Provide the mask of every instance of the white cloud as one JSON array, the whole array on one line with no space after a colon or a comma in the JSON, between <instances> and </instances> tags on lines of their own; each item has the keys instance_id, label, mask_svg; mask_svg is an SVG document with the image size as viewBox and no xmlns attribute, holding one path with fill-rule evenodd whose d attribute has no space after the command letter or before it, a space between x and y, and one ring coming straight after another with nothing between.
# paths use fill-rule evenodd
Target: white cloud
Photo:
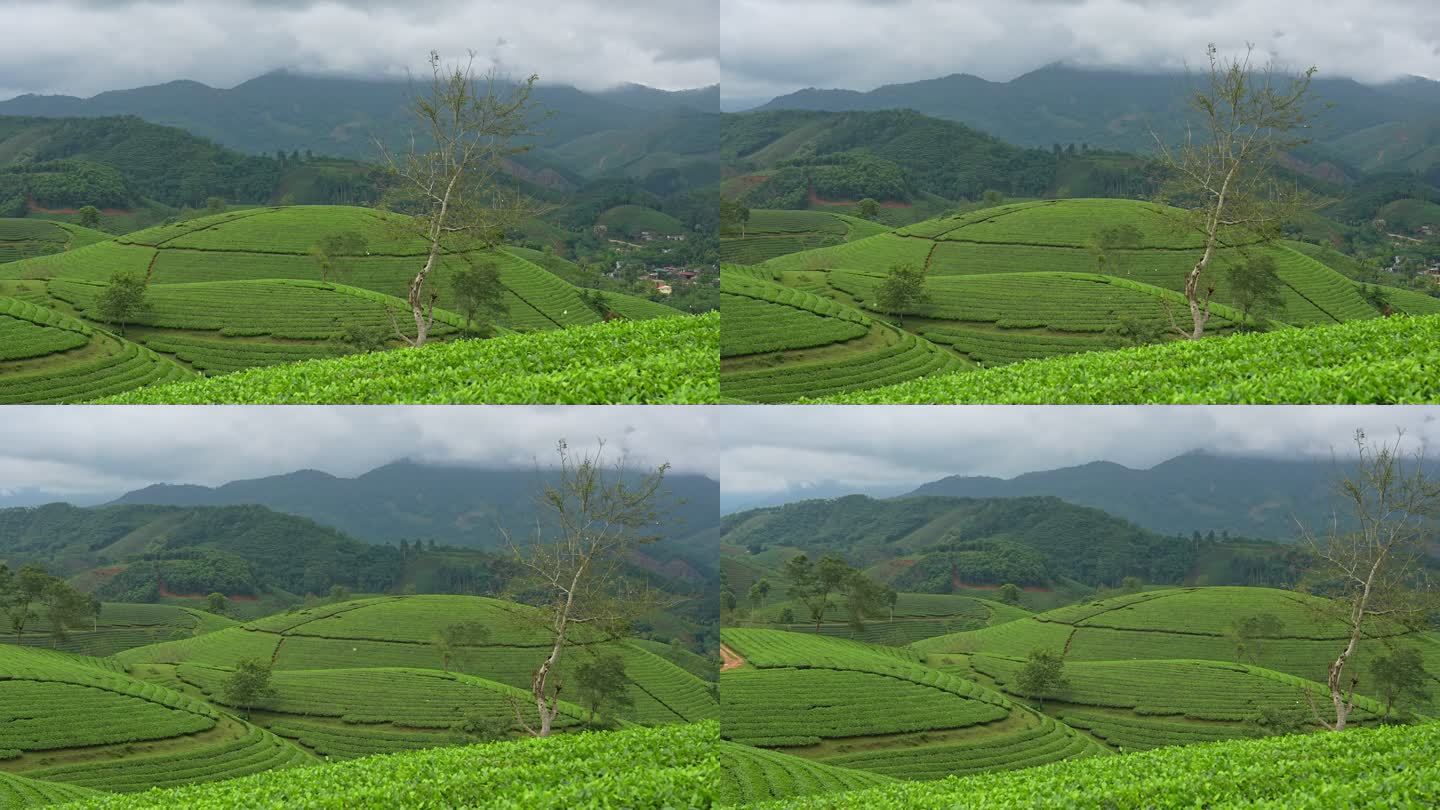
<instances>
[{"instance_id":1,"label":"white cloud","mask_svg":"<svg viewBox=\"0 0 1440 810\"><path fill-rule=\"evenodd\" d=\"M1331 452L1348 453L1354 430L1364 428L1374 439L1391 439L1397 426L1405 429L1408 447L1440 448L1440 409L1420 407L1314 406L866 406L766 406L727 409L721 424L721 487L728 496L782 493L825 482L841 483L857 489L917 484L954 474L1004 476L1106 460L1141 469L1193 450L1248 456L1327 458Z\"/></svg>"},{"instance_id":2,"label":"white cloud","mask_svg":"<svg viewBox=\"0 0 1440 810\"><path fill-rule=\"evenodd\" d=\"M596 439L606 439L608 458L627 452L635 462L653 465L669 461L676 471L718 476L717 414L714 408L642 406L288 407L106 407L9 406L0 413L0 491L30 489L60 494L113 493L157 482L214 484L311 468L349 477L401 458L476 466L549 465L557 439L565 439L577 450L593 448Z\"/></svg>"},{"instance_id":3,"label":"white cloud","mask_svg":"<svg viewBox=\"0 0 1440 810\"><path fill-rule=\"evenodd\" d=\"M724 0L721 24L722 90L727 97L769 97L809 86L870 90L877 86L965 72L1000 82L1058 60L1093 66L1176 68L1203 58L1205 44L1214 41L1223 51L1238 52L1252 42L1260 55L1299 68L1317 64L1321 76L1378 81L1409 74L1440 78L1440 5L1428 0L1306 0L1284 3L1225 0L1197 3L1180 0L1011 0L1003 3L957 0Z\"/></svg>"},{"instance_id":4,"label":"white cloud","mask_svg":"<svg viewBox=\"0 0 1440 810\"><path fill-rule=\"evenodd\" d=\"M482 62L495 60L517 75L539 73L543 81L596 89L629 81L674 90L717 83L718 0L600 2L596 0L555 0L543 3L519 3L500 0L347 0L284 2L277 0L9 0L4 9L4 47L0 49L0 86L15 93L40 92L88 96L101 91L155 84L183 78L225 88L275 69L399 76L423 70L430 49L457 57L474 48Z\"/></svg>"}]
</instances>

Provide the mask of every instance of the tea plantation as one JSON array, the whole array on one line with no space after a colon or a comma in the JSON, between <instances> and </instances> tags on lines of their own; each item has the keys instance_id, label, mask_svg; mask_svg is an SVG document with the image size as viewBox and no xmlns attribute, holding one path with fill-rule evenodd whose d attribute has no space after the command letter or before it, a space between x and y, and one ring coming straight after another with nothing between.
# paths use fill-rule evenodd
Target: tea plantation
<instances>
[{"instance_id":1,"label":"tea plantation","mask_svg":"<svg viewBox=\"0 0 1440 810\"><path fill-rule=\"evenodd\" d=\"M1440 762L1433 754L1440 745L1440 723L1423 725L1349 730L1339 734L1317 734L1167 748L1131 755L1058 763L1024 771L995 773L923 783L901 783L855 791L793 797L748 806L810 810L825 808L1030 808L1042 806L1095 809L1125 807L1170 808L1217 807L1325 808L1360 807L1422 808L1440 804Z\"/></svg>"},{"instance_id":2,"label":"tea plantation","mask_svg":"<svg viewBox=\"0 0 1440 810\"><path fill-rule=\"evenodd\" d=\"M58 253L110 239L111 235L100 231L72 224L29 218L0 218L0 264L27 258Z\"/></svg>"},{"instance_id":3,"label":"tea plantation","mask_svg":"<svg viewBox=\"0 0 1440 810\"><path fill-rule=\"evenodd\" d=\"M855 640L769 629L727 628L721 632L730 662L721 677L723 757L736 773L722 784L722 799L735 805L776 800L772 806L1034 806L1036 796L1068 806L1170 806L1148 801L1087 804L1090 789L1141 772L1121 763L1150 748L1170 762L1184 760L1176 746L1250 740L1298 731L1317 731L1305 692L1326 707L1325 667L1345 644L1343 626L1326 612L1327 601L1287 591L1246 587L1190 587L1146 591L1034 613L973 599L978 628L926 638L904 646L874 646ZM1440 636L1377 621L1361 645L1351 670L1360 678L1352 727L1378 727L1386 711L1372 668L1375 657L1405 648L1419 650L1428 675L1427 698L1395 708L1392 722L1426 722L1439 715ZM1031 652L1046 648L1062 656L1066 683L1036 694L1018 678ZM897 600L897 615L951 610L958 595L917 594ZM1030 768L1009 778L1036 782L1035 793L999 793L993 805L983 785L1021 785L998 773L956 782L962 775ZM1263 635L1239 641L1231 628L1238 622L1259 615L1275 620ZM850 786L859 774L879 775L918 785L890 784L857 794ZM1387 734L1434 734L1432 725L1380 732ZM791 605L776 600L757 614L767 618ZM1242 769L1237 761L1196 759ZM1208 775L1219 785L1232 780L1215 772ZM885 619L871 619L866 628L888 624ZM1157 783L1155 797L1169 796Z\"/></svg>"},{"instance_id":4,"label":"tea plantation","mask_svg":"<svg viewBox=\"0 0 1440 810\"><path fill-rule=\"evenodd\" d=\"M448 748L365 758L351 762L259 774L248 778L121 796L94 797L68 806L99 809L188 807L198 810L240 807L270 808L433 807L479 807L520 810L592 807L662 808L704 808L714 804L719 761L715 754L715 728L713 722L669 727L555 736L545 739Z\"/></svg>"},{"instance_id":5,"label":"tea plantation","mask_svg":"<svg viewBox=\"0 0 1440 810\"><path fill-rule=\"evenodd\" d=\"M713 403L719 398L717 349L720 339L720 314L710 313L701 316L613 322L542 333L431 344L424 347L309 361L248 370L211 379L184 381L111 395L105 402L120 404L662 404Z\"/></svg>"},{"instance_id":6,"label":"tea plantation","mask_svg":"<svg viewBox=\"0 0 1440 810\"><path fill-rule=\"evenodd\" d=\"M1349 322L1383 320L1362 286L1323 263L1324 255L1285 241L1261 243L1243 232L1228 233L1204 279L1215 290L1206 341L1175 347L1172 319L1190 323L1182 288L1185 274L1198 256L1199 236L1183 222L1180 210L1119 198L1019 202L934 219L847 242L760 259L730 256L756 265L722 270L722 307L727 314L721 393L734 401L775 402L802 399L874 403L1408 402L1437 400L1433 375L1412 374L1404 362L1392 368L1392 343ZM1261 258L1274 263L1282 304L1260 316L1242 314L1226 269ZM926 299L893 311L879 304L876 291L894 266L903 262L926 269ZM1386 287L1389 308L1397 315L1440 315L1440 299ZM1127 347L1159 342L1180 353ZM1236 336L1240 325L1272 334ZM835 216L799 210L788 215ZM1412 346L1434 345L1419 338Z\"/></svg>"},{"instance_id":7,"label":"tea plantation","mask_svg":"<svg viewBox=\"0 0 1440 810\"><path fill-rule=\"evenodd\" d=\"M710 684L640 645L580 630L561 665L566 678L600 652L622 657L630 703L615 719L622 731L585 734L589 711L563 701L552 739L456 749L475 740L456 730L459 721L482 722L510 738L525 736L514 713L529 704L529 674L549 651L535 608L493 599L457 596L399 596L359 599L269 616L242 625L163 605L106 604L110 625L90 632L113 647L125 645L122 629L172 623L183 637L96 657L16 644L0 644L0 807L31 807L90 797L106 806L294 806L297 789L319 798L305 806L364 806L394 794L418 800L410 774L426 773L432 802L483 803L503 794L524 806L592 806L585 797L611 796L621 807L668 796L680 806L708 806L715 780L714 721L720 712ZM236 706L222 685L243 657L273 661L272 691L250 705ZM485 634L443 659L432 640L443 627L459 622L478 623ZM292 767L357 759L353 765L327 765L290 776ZM419 759L373 759L376 754L399 754ZM528 769L532 783L522 789L517 782ZM231 785L225 781L250 775L257 780ZM187 786L192 792L145 792Z\"/></svg>"},{"instance_id":8,"label":"tea plantation","mask_svg":"<svg viewBox=\"0 0 1440 810\"><path fill-rule=\"evenodd\" d=\"M0 255L0 402L36 403L84 401L197 375L217 375L404 345L394 334L395 323L413 332L406 296L409 282L425 261L424 243L406 230L405 216L345 205L239 209L97 241L71 231L72 226L17 220L25 226L0 224L0 237L41 226L70 239L77 249L11 261ZM530 260L522 250L498 249L458 251L446 255L429 280L435 323L430 335L438 343L461 337L468 325L457 309L453 280L458 272L479 263L495 268L503 311L496 315L496 333L553 331L600 324L602 318L575 286ZM146 280L145 305L123 329L105 319L98 304L114 273L125 271ZM679 310L621 293L606 293L607 308L626 321L679 316ZM333 257L334 274L324 283L311 249L324 238L351 233L364 239L351 255ZM603 376L605 361L576 354L574 363ZM642 346L631 346L638 354L625 359L654 366ZM610 377L645 376L643 370L616 368ZM493 372L476 381L482 386L504 386ZM676 377L698 379L702 371L676 367ZM417 377L411 387L417 397L429 382ZM509 396L526 398L523 381Z\"/></svg>"}]
</instances>

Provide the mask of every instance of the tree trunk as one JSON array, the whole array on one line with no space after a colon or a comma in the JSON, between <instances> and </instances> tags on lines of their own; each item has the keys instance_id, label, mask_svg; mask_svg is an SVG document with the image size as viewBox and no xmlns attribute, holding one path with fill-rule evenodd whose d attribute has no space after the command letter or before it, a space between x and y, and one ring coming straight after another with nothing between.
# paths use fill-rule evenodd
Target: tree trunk
<instances>
[{"instance_id":1,"label":"tree trunk","mask_svg":"<svg viewBox=\"0 0 1440 810\"><path fill-rule=\"evenodd\" d=\"M412 346L417 347L423 346L427 339L429 323L426 317L423 298L424 284L435 263L439 248L438 243L432 243L431 250L425 264L411 283L408 292L407 299L412 311L412 315L416 325L416 337L410 342Z\"/></svg>"},{"instance_id":2,"label":"tree trunk","mask_svg":"<svg viewBox=\"0 0 1440 810\"><path fill-rule=\"evenodd\" d=\"M536 671L532 679L532 694L535 700L540 721L540 727L536 736L545 737L550 734L558 700L558 695L551 704L547 705L545 691L550 672L557 666L564 643L563 629L556 640L551 653Z\"/></svg>"}]
</instances>

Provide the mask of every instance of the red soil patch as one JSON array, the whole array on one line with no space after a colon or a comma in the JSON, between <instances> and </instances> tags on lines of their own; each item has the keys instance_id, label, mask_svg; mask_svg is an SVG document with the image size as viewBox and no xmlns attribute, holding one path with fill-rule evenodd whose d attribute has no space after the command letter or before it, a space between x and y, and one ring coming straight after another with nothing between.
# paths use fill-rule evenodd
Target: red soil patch
<instances>
[{"instance_id":1,"label":"red soil patch","mask_svg":"<svg viewBox=\"0 0 1440 810\"><path fill-rule=\"evenodd\" d=\"M811 205L834 206L849 206L854 205L859 201L833 200L828 200L819 197L812 188L809 192L808 198ZM911 203L900 201L889 200L885 201L879 201L880 208L889 208L893 209L913 207Z\"/></svg>"},{"instance_id":2,"label":"red soil patch","mask_svg":"<svg viewBox=\"0 0 1440 810\"><path fill-rule=\"evenodd\" d=\"M722 660L721 672L728 671L744 665L745 659L727 646L722 644L720 649Z\"/></svg>"},{"instance_id":3,"label":"red soil patch","mask_svg":"<svg viewBox=\"0 0 1440 810\"><path fill-rule=\"evenodd\" d=\"M191 599L205 599L206 595L195 593L196 594L177 593L170 591L161 579L157 584L157 589L160 596L168 598ZM226 595L227 600L243 602L254 602L258 601L258 597L253 595L243 594L230 595Z\"/></svg>"},{"instance_id":4,"label":"red soil patch","mask_svg":"<svg viewBox=\"0 0 1440 810\"><path fill-rule=\"evenodd\" d=\"M47 208L40 205L32 198L28 198L27 204L30 211L37 213L74 215L79 213L79 210L74 208ZM134 212L126 209L112 208L105 208L100 210L102 214L114 216L117 215L127 215Z\"/></svg>"}]
</instances>

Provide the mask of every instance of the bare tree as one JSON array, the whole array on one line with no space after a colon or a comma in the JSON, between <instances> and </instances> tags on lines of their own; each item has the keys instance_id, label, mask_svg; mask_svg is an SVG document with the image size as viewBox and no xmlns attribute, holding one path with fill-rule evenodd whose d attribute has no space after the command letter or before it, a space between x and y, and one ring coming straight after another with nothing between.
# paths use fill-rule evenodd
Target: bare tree
<instances>
[{"instance_id":1,"label":"bare tree","mask_svg":"<svg viewBox=\"0 0 1440 810\"><path fill-rule=\"evenodd\" d=\"M1171 314L1172 327L1185 339L1202 338L1209 318L1213 285L1202 288L1202 276L1219 249L1256 239L1266 241L1277 237L1280 225L1308 206L1308 198L1298 187L1286 188L1273 173L1279 158L1289 150L1308 141L1293 134L1309 125L1306 103L1314 66L1297 75L1286 75L1272 64L1261 67L1251 65L1252 45L1242 58L1221 58L1214 43L1206 47L1209 64L1206 86L1195 91L1189 104L1202 120L1200 137L1188 126L1182 141L1172 145L1152 130L1158 159L1169 175L1160 193L1160 201L1186 209L1186 224L1202 236L1202 253L1186 276L1184 289L1191 318L1189 329L1180 326Z\"/></svg>"},{"instance_id":2,"label":"bare tree","mask_svg":"<svg viewBox=\"0 0 1440 810\"><path fill-rule=\"evenodd\" d=\"M529 724L515 705L517 721L532 736L548 736L557 713L564 680L559 667L569 644L592 644L626 635L634 619L672 603L644 583L634 581L626 572L626 558L635 548L661 540L653 531L661 516L656 506L668 463L640 476L631 472L624 457L612 464L605 461L603 440L594 452L575 456L563 440L556 445L559 462L556 483L544 485L537 501L547 520L538 524L532 537L521 547L502 527L502 532L530 584L544 594L546 601L540 611L551 640L549 654L532 674L531 692L539 723ZM575 637L585 628L583 643Z\"/></svg>"},{"instance_id":3,"label":"bare tree","mask_svg":"<svg viewBox=\"0 0 1440 810\"><path fill-rule=\"evenodd\" d=\"M1334 713L1333 722L1322 717L1310 693L1306 693L1317 722L1329 730L1343 730L1355 704L1354 693L1359 677L1346 671L1362 639L1373 637L1383 621L1414 628L1424 625L1436 604L1436 591L1426 578L1427 543L1434 537L1436 516L1440 513L1440 483L1426 474L1422 450L1408 457L1401 452L1402 431L1393 444L1372 444L1360 430L1353 437L1359 454L1354 474L1338 481L1337 495L1353 514L1351 523L1343 526L1336 516L1322 537L1301 525L1301 532L1317 561L1304 587L1329 599L1318 604L1348 629L1345 644L1328 667L1327 681Z\"/></svg>"},{"instance_id":4,"label":"bare tree","mask_svg":"<svg viewBox=\"0 0 1440 810\"><path fill-rule=\"evenodd\" d=\"M405 333L391 313L395 334L414 347L423 345L434 322L434 308L439 294L427 281L444 256L493 248L502 242L507 231L542 209L505 178L513 157L531 148L517 143L536 134L532 127L535 108L530 96L538 75L516 84L492 71L478 77L474 70L474 51L465 65L444 65L438 52L432 51L428 60L433 74L428 93L414 96L410 109L419 124L423 144L412 131L408 152L397 155L382 143L376 142L394 185L389 189L390 202L412 216L397 220L409 234L419 236L426 246L425 261L409 284L407 297L416 330L413 337Z\"/></svg>"}]
</instances>

